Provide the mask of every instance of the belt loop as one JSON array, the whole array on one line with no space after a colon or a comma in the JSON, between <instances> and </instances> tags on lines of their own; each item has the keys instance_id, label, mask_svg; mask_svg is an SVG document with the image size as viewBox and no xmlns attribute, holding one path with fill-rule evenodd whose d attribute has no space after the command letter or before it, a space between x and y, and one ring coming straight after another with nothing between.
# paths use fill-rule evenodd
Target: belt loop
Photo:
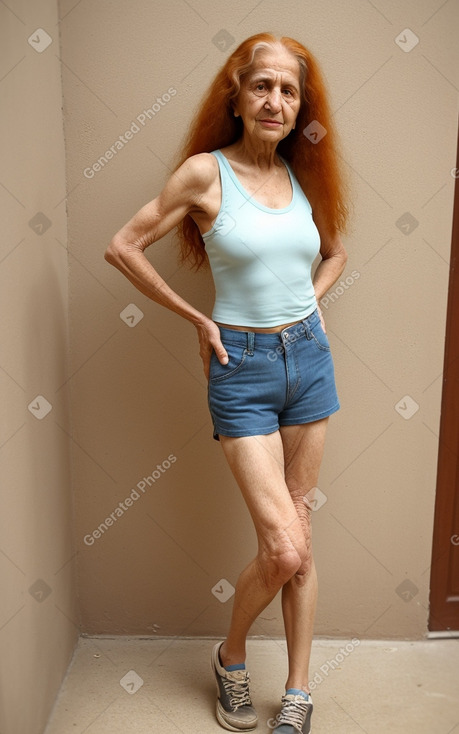
<instances>
[{"instance_id":1,"label":"belt loop","mask_svg":"<svg viewBox=\"0 0 459 734\"><path fill-rule=\"evenodd\" d=\"M311 329L308 321L309 317L307 317L302 321L305 331L305 335L308 340L309 340L312 338Z\"/></svg>"},{"instance_id":2,"label":"belt loop","mask_svg":"<svg viewBox=\"0 0 459 734\"><path fill-rule=\"evenodd\" d=\"M254 352L255 334L254 332L247 332L247 349L248 355L253 356Z\"/></svg>"}]
</instances>

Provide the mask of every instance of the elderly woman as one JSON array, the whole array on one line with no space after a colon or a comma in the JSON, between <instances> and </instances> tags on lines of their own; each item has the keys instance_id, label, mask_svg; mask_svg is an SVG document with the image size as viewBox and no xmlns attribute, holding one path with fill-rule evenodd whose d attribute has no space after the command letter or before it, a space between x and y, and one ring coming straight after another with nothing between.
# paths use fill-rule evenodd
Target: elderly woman
<instances>
[{"instance_id":1,"label":"elderly woman","mask_svg":"<svg viewBox=\"0 0 459 734\"><path fill-rule=\"evenodd\" d=\"M339 409L330 348L318 302L343 272L347 256L339 234L345 230L347 211L330 111L318 64L308 50L293 39L262 33L245 40L232 54L211 85L199 109L176 170L160 194L143 208L114 236L105 253L106 260L120 270L142 293L191 322L196 328L206 378L214 438L218 440L251 514L258 540L258 552L237 580L230 626L226 638L212 649L212 666L217 685L217 720L228 731L249 731L257 725L257 715L250 699L245 640L253 622L281 589L288 658L286 689L275 723L275 734L309 733L313 707L307 678L317 593L317 580L311 546L311 504L323 453L328 417ZM167 285L144 255L144 250L177 226L182 245L182 258L197 267L209 261L217 296L211 318L194 308ZM311 266L320 251L321 258L312 279Z\"/></svg>"}]
</instances>

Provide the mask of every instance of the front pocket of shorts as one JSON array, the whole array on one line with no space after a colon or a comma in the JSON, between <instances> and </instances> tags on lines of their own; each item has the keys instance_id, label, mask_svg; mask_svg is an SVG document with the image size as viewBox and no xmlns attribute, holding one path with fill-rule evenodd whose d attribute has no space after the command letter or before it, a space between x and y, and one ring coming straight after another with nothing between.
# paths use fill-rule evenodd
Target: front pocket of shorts
<instances>
[{"instance_id":1,"label":"front pocket of shorts","mask_svg":"<svg viewBox=\"0 0 459 734\"><path fill-rule=\"evenodd\" d=\"M315 326L311 330L311 335L317 347L325 351L330 351L330 346L328 338L322 327L320 319Z\"/></svg>"},{"instance_id":2,"label":"front pocket of shorts","mask_svg":"<svg viewBox=\"0 0 459 734\"><path fill-rule=\"evenodd\" d=\"M224 344L229 360L226 365L222 365L219 361L214 351L212 352L210 364L209 381L214 384L228 379L240 371L243 367L246 361L247 355L247 349L233 344Z\"/></svg>"}]
</instances>

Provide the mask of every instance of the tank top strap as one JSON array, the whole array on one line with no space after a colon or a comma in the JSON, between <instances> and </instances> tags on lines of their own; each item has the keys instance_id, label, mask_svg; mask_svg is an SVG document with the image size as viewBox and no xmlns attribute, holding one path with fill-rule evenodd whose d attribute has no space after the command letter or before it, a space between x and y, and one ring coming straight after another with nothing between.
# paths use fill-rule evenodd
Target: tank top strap
<instances>
[{"instance_id":1,"label":"tank top strap","mask_svg":"<svg viewBox=\"0 0 459 734\"><path fill-rule=\"evenodd\" d=\"M289 173L293 188L300 197L306 204L308 209L312 212L312 208L310 203L298 179L295 174L291 165L284 157L279 155L279 157L286 167Z\"/></svg>"},{"instance_id":2,"label":"tank top strap","mask_svg":"<svg viewBox=\"0 0 459 734\"><path fill-rule=\"evenodd\" d=\"M250 195L245 191L233 170L228 160L222 152L218 149L211 152L217 159L219 165L222 190L222 203L225 208L230 205L233 206L240 206L247 201L251 199Z\"/></svg>"}]
</instances>

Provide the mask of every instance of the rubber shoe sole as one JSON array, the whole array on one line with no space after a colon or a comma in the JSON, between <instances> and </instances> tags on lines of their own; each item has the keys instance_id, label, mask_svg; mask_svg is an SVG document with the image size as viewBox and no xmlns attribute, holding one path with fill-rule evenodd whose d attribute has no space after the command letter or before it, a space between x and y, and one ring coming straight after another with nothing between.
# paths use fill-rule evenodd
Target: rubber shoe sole
<instances>
[{"instance_id":1,"label":"rubber shoe sole","mask_svg":"<svg viewBox=\"0 0 459 734\"><path fill-rule=\"evenodd\" d=\"M218 698L216 708L216 716L217 720L221 726L227 730L235 732L245 731L247 732L254 731L257 726L257 720L254 725L241 727L242 726L236 727L231 725L223 716L228 716L228 712L226 712L221 705L220 701Z\"/></svg>"}]
</instances>

